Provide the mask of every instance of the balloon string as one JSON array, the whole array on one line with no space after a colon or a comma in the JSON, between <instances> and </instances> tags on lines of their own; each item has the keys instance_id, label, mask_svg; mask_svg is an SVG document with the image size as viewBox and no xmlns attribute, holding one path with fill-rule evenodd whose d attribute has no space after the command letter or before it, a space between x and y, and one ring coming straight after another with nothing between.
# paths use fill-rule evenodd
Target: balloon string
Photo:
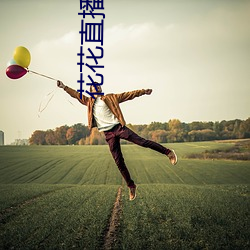
<instances>
[{"instance_id":1,"label":"balloon string","mask_svg":"<svg viewBox=\"0 0 250 250\"><path fill-rule=\"evenodd\" d=\"M43 99L45 99L40 102L40 103L38 111L38 117L40 118L41 113L45 110L51 101L54 96L56 92L57 88L55 89L46 95L45 95ZM49 98L45 105L43 106L45 107L42 107L43 101L47 98Z\"/></svg>"},{"instance_id":2,"label":"balloon string","mask_svg":"<svg viewBox=\"0 0 250 250\"><path fill-rule=\"evenodd\" d=\"M27 69L28 72L36 74L47 78L53 80L57 81L57 79L44 75L37 72L33 71L29 69Z\"/></svg>"},{"instance_id":3,"label":"balloon string","mask_svg":"<svg viewBox=\"0 0 250 250\"><path fill-rule=\"evenodd\" d=\"M68 101L71 105L75 107L75 106L69 99Z\"/></svg>"}]
</instances>

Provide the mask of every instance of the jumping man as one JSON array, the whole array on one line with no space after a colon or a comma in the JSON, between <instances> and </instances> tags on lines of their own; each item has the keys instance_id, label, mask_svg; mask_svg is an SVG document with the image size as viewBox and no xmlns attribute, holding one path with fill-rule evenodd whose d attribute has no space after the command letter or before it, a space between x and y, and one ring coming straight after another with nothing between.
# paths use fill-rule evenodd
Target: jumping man
<instances>
[{"instance_id":1,"label":"jumping man","mask_svg":"<svg viewBox=\"0 0 250 250\"><path fill-rule=\"evenodd\" d=\"M109 94L100 96L102 89L100 85L90 86L90 91L95 98L82 95L81 99L80 93L65 85L61 81L57 81L57 86L64 89L70 96L77 99L82 104L88 106L88 125L90 129L97 127L100 132L104 132L104 134L114 160L126 183L129 188L129 199L133 201L136 197L136 186L133 180L131 179L129 171L126 166L121 150L120 139L124 139L143 147L149 148L165 155L168 157L172 165L177 164L177 157L174 151L164 147L158 143L144 139L125 126L126 124L121 110L119 104L126 101L131 100L144 94L149 95L152 93L152 89L130 91L119 94Z\"/></svg>"}]
</instances>

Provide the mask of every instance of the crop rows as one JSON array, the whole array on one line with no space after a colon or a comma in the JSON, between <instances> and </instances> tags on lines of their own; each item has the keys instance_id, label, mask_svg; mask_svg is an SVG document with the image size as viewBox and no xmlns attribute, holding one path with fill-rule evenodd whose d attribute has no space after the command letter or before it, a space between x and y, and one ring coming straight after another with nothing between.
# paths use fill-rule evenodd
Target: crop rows
<instances>
[{"instance_id":1,"label":"crop rows","mask_svg":"<svg viewBox=\"0 0 250 250\"><path fill-rule=\"evenodd\" d=\"M103 245L104 236L112 207L115 199L118 186L91 185L85 186L80 185L56 189L52 188L51 192L39 195L18 206L14 206L12 210L4 210L0 218L0 249L71 249L75 248L98 249ZM33 185L34 194L37 189L42 189L37 185ZM20 191L24 190L20 184Z\"/></svg>"},{"instance_id":2,"label":"crop rows","mask_svg":"<svg viewBox=\"0 0 250 250\"><path fill-rule=\"evenodd\" d=\"M139 198L133 204L124 199L123 206L123 215L121 219L121 236L118 249L248 249L250 246L250 214L249 210L250 206L250 202L249 195L250 189L249 185L225 185L207 186L175 185L158 184L154 185L143 185L139 186L138 191Z\"/></svg>"},{"instance_id":3,"label":"crop rows","mask_svg":"<svg viewBox=\"0 0 250 250\"><path fill-rule=\"evenodd\" d=\"M230 143L204 142L200 143L181 143L168 146L175 149L179 157L179 162L177 166L171 166L166 156L162 155L150 150L133 145L122 145L125 160L133 178L138 186L137 199L132 202L128 201L128 190L122 182L121 176L111 156L107 146L82 146L0 147L0 249L102 249L105 245L106 234L112 217L113 209L119 187L122 185L122 193L118 208L119 212L112 241L113 249L250 249L250 227L250 169L249 161L202 160L186 159L185 156L191 152L199 153L205 150L231 147Z\"/></svg>"}]
</instances>

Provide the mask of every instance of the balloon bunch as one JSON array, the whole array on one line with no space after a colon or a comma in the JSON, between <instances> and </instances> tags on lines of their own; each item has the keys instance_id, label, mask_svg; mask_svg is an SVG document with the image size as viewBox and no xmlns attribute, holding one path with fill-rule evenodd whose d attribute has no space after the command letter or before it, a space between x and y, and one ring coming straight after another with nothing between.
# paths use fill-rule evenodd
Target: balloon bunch
<instances>
[{"instance_id":1,"label":"balloon bunch","mask_svg":"<svg viewBox=\"0 0 250 250\"><path fill-rule=\"evenodd\" d=\"M26 68L30 65L31 57L30 52L25 47L19 46L14 50L13 57L8 63L8 66L6 70L6 74L9 78L14 79L18 79L25 75L28 71Z\"/></svg>"},{"instance_id":2,"label":"balloon bunch","mask_svg":"<svg viewBox=\"0 0 250 250\"><path fill-rule=\"evenodd\" d=\"M31 57L30 53L28 49L22 46L20 46L14 49L13 57L8 63L6 71L6 74L9 78L14 79L18 79L25 75L28 72L36 74L49 79L57 81L57 79L38 73L27 68L30 66Z\"/></svg>"},{"instance_id":3,"label":"balloon bunch","mask_svg":"<svg viewBox=\"0 0 250 250\"><path fill-rule=\"evenodd\" d=\"M31 58L31 57L30 53L28 49L22 46L16 47L13 53L13 57L8 63L6 71L6 75L11 79L18 79L24 76L27 72L36 74L49 79L57 81L57 79L36 72L29 69L28 68L30 64ZM40 114L45 110L52 99L55 93L57 88L56 89L49 93L43 98L45 99L41 101L38 112L38 117L40 117Z\"/></svg>"}]
</instances>

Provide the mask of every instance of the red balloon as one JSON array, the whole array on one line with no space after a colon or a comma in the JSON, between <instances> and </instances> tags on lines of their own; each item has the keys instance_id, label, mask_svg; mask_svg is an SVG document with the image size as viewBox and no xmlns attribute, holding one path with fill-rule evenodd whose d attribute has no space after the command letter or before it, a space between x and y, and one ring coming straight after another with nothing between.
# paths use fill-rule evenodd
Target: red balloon
<instances>
[{"instance_id":1,"label":"red balloon","mask_svg":"<svg viewBox=\"0 0 250 250\"><path fill-rule=\"evenodd\" d=\"M22 77L23 76L27 73L27 70L24 68L18 65L11 65L9 66L8 66L6 70L6 74L9 78L13 79L17 79Z\"/></svg>"}]
</instances>

